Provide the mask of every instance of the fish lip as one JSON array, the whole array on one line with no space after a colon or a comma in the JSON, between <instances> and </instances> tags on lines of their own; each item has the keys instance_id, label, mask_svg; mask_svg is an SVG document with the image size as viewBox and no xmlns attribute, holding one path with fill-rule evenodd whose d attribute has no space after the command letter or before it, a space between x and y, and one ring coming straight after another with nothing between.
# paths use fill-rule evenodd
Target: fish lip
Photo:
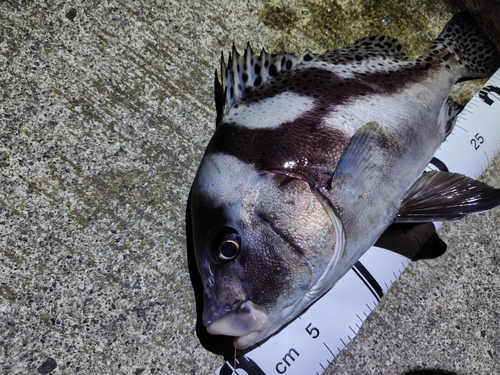
<instances>
[{"instance_id":1,"label":"fish lip","mask_svg":"<svg viewBox=\"0 0 500 375\"><path fill-rule=\"evenodd\" d=\"M240 307L240 308L216 320L207 326L206 327L208 333L216 335L234 336L233 344L236 349L243 349L253 344L267 327L268 323L268 314L260 307L256 308L256 305L251 301L245 301Z\"/></svg>"}]
</instances>

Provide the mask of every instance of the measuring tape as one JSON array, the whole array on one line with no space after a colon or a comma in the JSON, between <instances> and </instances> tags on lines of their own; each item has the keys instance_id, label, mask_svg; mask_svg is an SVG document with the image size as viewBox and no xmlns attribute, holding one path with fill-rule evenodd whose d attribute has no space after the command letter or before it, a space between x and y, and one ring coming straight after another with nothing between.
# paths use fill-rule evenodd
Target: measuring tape
<instances>
[{"instance_id":1,"label":"measuring tape","mask_svg":"<svg viewBox=\"0 0 500 375\"><path fill-rule=\"evenodd\" d=\"M228 361L215 372L220 375L260 375L283 374L291 375L322 374L337 355L354 337L367 317L382 297L410 263L408 258L377 246L372 246L351 269L331 290L277 334L258 347L237 358L235 371L232 361ZM426 170L444 170L463 174L476 179L487 167L500 150L500 70L498 70L469 102L458 117L453 131L437 151Z\"/></svg>"}]
</instances>

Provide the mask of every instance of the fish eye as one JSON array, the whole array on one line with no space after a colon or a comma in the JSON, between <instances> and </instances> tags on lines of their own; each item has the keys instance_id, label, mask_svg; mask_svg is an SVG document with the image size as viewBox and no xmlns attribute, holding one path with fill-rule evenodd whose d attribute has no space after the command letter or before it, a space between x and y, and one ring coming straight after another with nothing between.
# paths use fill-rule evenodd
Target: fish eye
<instances>
[{"instance_id":1,"label":"fish eye","mask_svg":"<svg viewBox=\"0 0 500 375\"><path fill-rule=\"evenodd\" d=\"M235 259L239 252L241 242L240 240L240 236L237 231L232 228L227 227L222 230L219 234L219 240L215 242L214 253L216 259L222 262L227 262Z\"/></svg>"}]
</instances>

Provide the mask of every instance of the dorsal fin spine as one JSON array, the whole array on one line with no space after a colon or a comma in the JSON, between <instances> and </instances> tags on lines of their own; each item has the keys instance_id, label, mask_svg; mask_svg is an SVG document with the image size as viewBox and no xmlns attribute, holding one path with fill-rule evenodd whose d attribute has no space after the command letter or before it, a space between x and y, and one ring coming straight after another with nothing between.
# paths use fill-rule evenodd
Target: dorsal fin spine
<instances>
[{"instance_id":1,"label":"dorsal fin spine","mask_svg":"<svg viewBox=\"0 0 500 375\"><path fill-rule=\"evenodd\" d=\"M238 74L238 69L237 69L240 56L236 48L234 43L233 42L231 57L231 61L230 66L232 74L232 78L230 82L231 82L234 93L233 97L236 98L240 97L240 93L238 89L238 85L236 83L236 77Z\"/></svg>"},{"instance_id":2,"label":"dorsal fin spine","mask_svg":"<svg viewBox=\"0 0 500 375\"><path fill-rule=\"evenodd\" d=\"M224 59L224 54L222 50L221 55L220 70L221 80L221 84L223 88L225 94L227 88L226 81L226 72L227 68Z\"/></svg>"},{"instance_id":3,"label":"dorsal fin spine","mask_svg":"<svg viewBox=\"0 0 500 375\"><path fill-rule=\"evenodd\" d=\"M241 55L233 44L232 49L226 64L224 60L224 54L221 55L221 80L222 90L225 94L225 98L224 103L216 103L223 111L218 118L222 118L223 114L244 96L248 91L274 79L283 71L288 71L292 70L298 65L304 62L304 56L307 55L317 57L308 51L298 57L293 54L282 53L278 54L268 54L264 49L257 55L252 49L249 42ZM306 61L311 61L311 57ZM282 65L282 61L287 63ZM259 68L255 69L258 64Z\"/></svg>"}]
</instances>

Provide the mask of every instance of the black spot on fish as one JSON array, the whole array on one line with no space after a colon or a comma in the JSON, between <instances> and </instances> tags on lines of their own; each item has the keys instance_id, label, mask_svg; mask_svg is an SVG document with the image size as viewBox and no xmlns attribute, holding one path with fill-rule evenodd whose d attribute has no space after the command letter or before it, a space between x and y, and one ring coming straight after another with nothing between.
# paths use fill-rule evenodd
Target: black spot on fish
<instances>
[{"instance_id":1,"label":"black spot on fish","mask_svg":"<svg viewBox=\"0 0 500 375\"><path fill-rule=\"evenodd\" d=\"M254 81L254 86L260 86L262 82L262 77L261 76L257 77Z\"/></svg>"},{"instance_id":2,"label":"black spot on fish","mask_svg":"<svg viewBox=\"0 0 500 375\"><path fill-rule=\"evenodd\" d=\"M275 65L273 64L272 63L269 67L268 72L270 76L275 76L277 73L277 69Z\"/></svg>"},{"instance_id":3,"label":"black spot on fish","mask_svg":"<svg viewBox=\"0 0 500 375\"><path fill-rule=\"evenodd\" d=\"M312 60L313 58L310 54L306 54L305 56L304 54L303 60L307 62Z\"/></svg>"},{"instance_id":4,"label":"black spot on fish","mask_svg":"<svg viewBox=\"0 0 500 375\"><path fill-rule=\"evenodd\" d=\"M259 64L257 64L254 66L254 70L255 74L260 75L261 68Z\"/></svg>"},{"instance_id":5,"label":"black spot on fish","mask_svg":"<svg viewBox=\"0 0 500 375\"><path fill-rule=\"evenodd\" d=\"M248 80L248 78L249 78L247 73L243 73L242 75L242 79L245 84Z\"/></svg>"}]
</instances>

